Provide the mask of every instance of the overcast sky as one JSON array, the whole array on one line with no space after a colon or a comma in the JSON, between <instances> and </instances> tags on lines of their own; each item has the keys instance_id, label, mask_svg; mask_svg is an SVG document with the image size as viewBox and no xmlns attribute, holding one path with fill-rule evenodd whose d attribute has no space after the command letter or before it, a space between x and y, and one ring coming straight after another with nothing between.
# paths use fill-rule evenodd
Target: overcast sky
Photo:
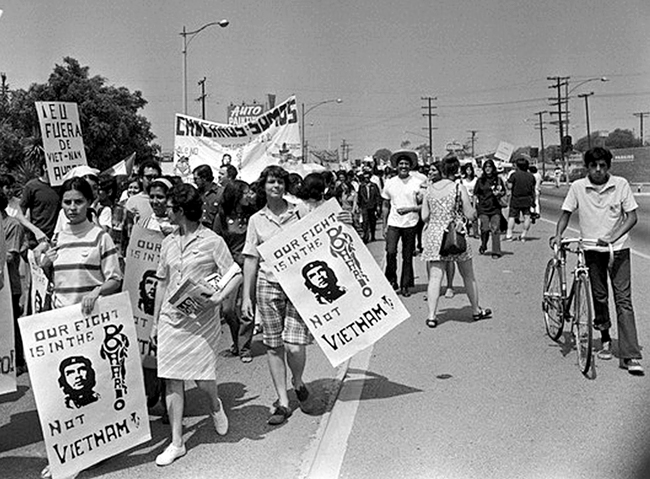
<instances>
[{"instance_id":1,"label":"overcast sky","mask_svg":"<svg viewBox=\"0 0 650 479\"><path fill-rule=\"evenodd\" d=\"M199 96L198 80L206 76L206 117L212 121L225 122L227 104L266 100L267 93L276 93L278 103L295 93L298 103L310 104L340 97L344 103L322 105L307 115L306 137L313 148L338 147L343 139L352 145L351 156L359 159L381 148L397 149L404 138L416 145L428 141L421 97L437 97L434 140L437 155L448 140L466 141L470 130L477 130L476 153L493 151L501 139L519 146L539 144L539 132L534 129L535 112L550 109L547 97L553 95L547 76L570 76L570 89L588 78L607 77L610 82L590 82L576 89L572 95L594 91L589 104L592 131L626 128L639 132L639 121L632 113L650 111L650 2L646 0L591 1L587 0L472 0L340 1L318 0L226 1L118 0L11 0L0 3L0 71L6 72L11 88L27 88L31 82L45 83L54 66L70 55L113 84L141 91L149 103L144 111L164 151L173 149L173 114L182 111L182 29L194 30L211 21L230 20L228 28L209 27L194 38L188 49L189 99ZM584 99L571 100L571 133L576 139L586 134ZM188 115L200 116L200 104L191 100ZM555 128L549 127L546 141L558 142Z\"/></svg>"}]
</instances>

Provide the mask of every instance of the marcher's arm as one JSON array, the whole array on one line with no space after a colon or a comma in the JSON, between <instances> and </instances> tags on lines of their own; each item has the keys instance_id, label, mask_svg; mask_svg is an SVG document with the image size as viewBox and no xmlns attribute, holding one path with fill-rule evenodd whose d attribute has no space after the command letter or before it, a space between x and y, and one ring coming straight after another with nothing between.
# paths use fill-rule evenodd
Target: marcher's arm
<instances>
[{"instance_id":1,"label":"marcher's arm","mask_svg":"<svg viewBox=\"0 0 650 479\"><path fill-rule=\"evenodd\" d=\"M242 275L240 270L231 278L222 290L217 292L211 297L211 301L217 305L221 304L225 298L234 293L241 283L242 281Z\"/></svg>"},{"instance_id":2,"label":"marcher's arm","mask_svg":"<svg viewBox=\"0 0 650 479\"><path fill-rule=\"evenodd\" d=\"M242 316L249 318L254 318L253 294L258 273L259 259L258 257L250 256L245 256L244 260L243 279L242 306Z\"/></svg>"},{"instance_id":3,"label":"marcher's arm","mask_svg":"<svg viewBox=\"0 0 650 479\"><path fill-rule=\"evenodd\" d=\"M550 246L558 245L559 247L562 238L562 234L563 234L567 227L572 213L566 210L563 210L559 219L556 225L556 230L555 237L551 238Z\"/></svg>"},{"instance_id":4,"label":"marcher's arm","mask_svg":"<svg viewBox=\"0 0 650 479\"><path fill-rule=\"evenodd\" d=\"M459 189L463 210L464 215L468 220L473 221L476 215L476 211L468 194L467 190L464 185L460 185Z\"/></svg>"},{"instance_id":5,"label":"marcher's arm","mask_svg":"<svg viewBox=\"0 0 650 479\"><path fill-rule=\"evenodd\" d=\"M614 243L633 228L636 224L638 220L636 209L627 213L625 220L614 230L609 234L603 238L598 238L598 245L603 246Z\"/></svg>"},{"instance_id":6,"label":"marcher's arm","mask_svg":"<svg viewBox=\"0 0 650 479\"><path fill-rule=\"evenodd\" d=\"M386 232L387 228L387 220L389 215L390 209L390 201L385 199L383 201L384 207L382 210L382 222L384 234Z\"/></svg>"},{"instance_id":7,"label":"marcher's arm","mask_svg":"<svg viewBox=\"0 0 650 479\"><path fill-rule=\"evenodd\" d=\"M423 222L428 222L430 214L430 209L429 211L428 202L424 201L421 206L420 215Z\"/></svg>"},{"instance_id":8,"label":"marcher's arm","mask_svg":"<svg viewBox=\"0 0 650 479\"><path fill-rule=\"evenodd\" d=\"M81 303L82 313L87 315L91 313L94 307L95 303L99 296L107 296L112 294L118 292L121 286L121 281L115 278L108 278L101 286L97 287L89 293L84 296Z\"/></svg>"}]
</instances>

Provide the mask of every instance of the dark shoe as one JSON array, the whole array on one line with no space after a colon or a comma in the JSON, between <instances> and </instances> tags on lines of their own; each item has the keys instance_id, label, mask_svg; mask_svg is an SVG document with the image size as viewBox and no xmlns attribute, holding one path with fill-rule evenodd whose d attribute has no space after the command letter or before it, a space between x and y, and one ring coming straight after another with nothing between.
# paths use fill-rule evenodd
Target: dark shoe
<instances>
[{"instance_id":1,"label":"dark shoe","mask_svg":"<svg viewBox=\"0 0 650 479\"><path fill-rule=\"evenodd\" d=\"M298 399L301 403L306 402L309 397L309 391L305 385L303 384L304 385L299 388L295 388L295 385L294 387L296 395Z\"/></svg>"},{"instance_id":2,"label":"dark shoe","mask_svg":"<svg viewBox=\"0 0 650 479\"><path fill-rule=\"evenodd\" d=\"M404 287L405 288L401 288L400 293L403 297L410 297L411 295L411 294L408 288Z\"/></svg>"},{"instance_id":3,"label":"dark shoe","mask_svg":"<svg viewBox=\"0 0 650 479\"><path fill-rule=\"evenodd\" d=\"M631 375L640 376L644 376L644 370L638 359L623 359L620 364L620 367L627 370Z\"/></svg>"},{"instance_id":4,"label":"dark shoe","mask_svg":"<svg viewBox=\"0 0 650 479\"><path fill-rule=\"evenodd\" d=\"M399 287L397 283L396 282L392 282L391 285L394 291L398 291L399 289Z\"/></svg>"},{"instance_id":5,"label":"dark shoe","mask_svg":"<svg viewBox=\"0 0 650 479\"><path fill-rule=\"evenodd\" d=\"M481 255L485 254L486 250L486 247L482 245L480 245L478 250Z\"/></svg>"},{"instance_id":6,"label":"dark shoe","mask_svg":"<svg viewBox=\"0 0 650 479\"><path fill-rule=\"evenodd\" d=\"M430 328L435 328L437 327L439 323L437 319L435 318L428 318L425 322L426 325Z\"/></svg>"},{"instance_id":7,"label":"dark shoe","mask_svg":"<svg viewBox=\"0 0 650 479\"><path fill-rule=\"evenodd\" d=\"M490 318L492 316L492 312L491 310L486 308L487 309L481 309L479 313L473 315L472 317L474 321L477 321Z\"/></svg>"},{"instance_id":8,"label":"dark shoe","mask_svg":"<svg viewBox=\"0 0 650 479\"><path fill-rule=\"evenodd\" d=\"M275 408L273 413L270 417L267 422L270 425L279 425L284 423L292 414L290 409L286 407L280 405Z\"/></svg>"}]
</instances>

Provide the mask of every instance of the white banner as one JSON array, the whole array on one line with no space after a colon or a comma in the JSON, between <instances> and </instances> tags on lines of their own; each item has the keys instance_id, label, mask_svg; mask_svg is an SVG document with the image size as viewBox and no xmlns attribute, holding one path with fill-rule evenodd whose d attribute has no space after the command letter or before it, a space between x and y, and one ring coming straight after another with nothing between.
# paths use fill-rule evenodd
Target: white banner
<instances>
[{"instance_id":1,"label":"white banner","mask_svg":"<svg viewBox=\"0 0 650 479\"><path fill-rule=\"evenodd\" d=\"M294 161L301 155L298 113L295 96L291 96L288 100L264 113L253 121L240 125L220 124L176 113L175 126L174 159L175 166L181 158L183 163L187 157L191 171L201 164L208 164L216 172L220 168L223 154L231 154L231 163L238 168L240 178L250 183L256 180L263 169L268 165Z\"/></svg>"},{"instance_id":2,"label":"white banner","mask_svg":"<svg viewBox=\"0 0 650 479\"><path fill-rule=\"evenodd\" d=\"M11 292L11 288L6 264L0 266L4 268L4 286L0 291L0 395L18 390L17 389L16 376L16 360L15 355L14 332L13 314Z\"/></svg>"},{"instance_id":3,"label":"white banner","mask_svg":"<svg viewBox=\"0 0 650 479\"><path fill-rule=\"evenodd\" d=\"M64 182L63 178L68 171L75 167L87 164L78 111L76 103L64 102L34 102L38 114L50 183L53 187L60 185Z\"/></svg>"},{"instance_id":4,"label":"white banner","mask_svg":"<svg viewBox=\"0 0 650 479\"><path fill-rule=\"evenodd\" d=\"M49 280L43 271L41 267L36 264L33 250L28 250L27 254L31 277L30 302L32 315L42 312L47 307L46 303Z\"/></svg>"},{"instance_id":5,"label":"white banner","mask_svg":"<svg viewBox=\"0 0 650 479\"><path fill-rule=\"evenodd\" d=\"M156 364L156 352L149 340L153 322L156 312L160 310L161 294L157 294L158 281L155 275L160 258L161 245L164 235L160 232L146 229L138 225L134 225L132 231L130 240L125 259L125 272L122 290L129 292L138 340L138 346L144 367L155 368Z\"/></svg>"},{"instance_id":6,"label":"white banner","mask_svg":"<svg viewBox=\"0 0 650 479\"><path fill-rule=\"evenodd\" d=\"M19 319L27 363L53 479L68 477L101 461L149 440L151 436L145 397L141 363L128 292L99 298L91 315L84 317L79 304Z\"/></svg>"},{"instance_id":7,"label":"white banner","mask_svg":"<svg viewBox=\"0 0 650 479\"><path fill-rule=\"evenodd\" d=\"M336 218L341 209L335 199L331 199L288 230L260 245L258 249L264 260L270 262L279 281L330 362L335 367L358 352L374 343L411 315L399 299L372 256L355 231L339 222Z\"/></svg>"}]
</instances>

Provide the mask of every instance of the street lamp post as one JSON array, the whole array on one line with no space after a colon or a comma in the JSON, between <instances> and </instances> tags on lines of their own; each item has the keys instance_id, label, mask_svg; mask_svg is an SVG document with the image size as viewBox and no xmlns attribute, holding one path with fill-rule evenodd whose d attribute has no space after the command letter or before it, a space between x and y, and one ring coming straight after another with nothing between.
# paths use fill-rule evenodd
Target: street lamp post
<instances>
[{"instance_id":1,"label":"street lamp post","mask_svg":"<svg viewBox=\"0 0 650 479\"><path fill-rule=\"evenodd\" d=\"M183 56L183 108L184 114L187 114L187 108L188 104L187 95L187 49L192 39L202 31L210 26L217 25L223 28L227 27L229 25L229 21L225 19L221 20L222 21L208 23L196 30L188 32L185 26L183 26L183 31L179 33L183 38L183 48L182 52Z\"/></svg>"},{"instance_id":2,"label":"street lamp post","mask_svg":"<svg viewBox=\"0 0 650 479\"><path fill-rule=\"evenodd\" d=\"M342 99L338 98L339 99L331 99L322 101L310 106L306 111L304 102L301 105L301 151L303 162L305 164L306 160L305 154L306 152L305 145L305 117L309 112L322 105L335 102L338 103L342 103Z\"/></svg>"},{"instance_id":3,"label":"street lamp post","mask_svg":"<svg viewBox=\"0 0 650 479\"><path fill-rule=\"evenodd\" d=\"M567 105L566 110L567 118L566 116L567 135L569 131L569 113L570 109L569 108L570 94L576 90L581 86L587 83L597 81L603 82L607 82L610 80L606 77L594 77L582 81L578 83L569 90L568 89L568 80L566 86L565 84L565 89L567 89L566 94L566 99Z\"/></svg>"},{"instance_id":4,"label":"street lamp post","mask_svg":"<svg viewBox=\"0 0 650 479\"><path fill-rule=\"evenodd\" d=\"M584 98L585 102L585 106L586 122L587 133L588 149L591 149L591 143L590 126L589 113L588 100L589 96L590 96L594 95L594 91L589 93L579 94L578 97L580 98Z\"/></svg>"}]
</instances>

